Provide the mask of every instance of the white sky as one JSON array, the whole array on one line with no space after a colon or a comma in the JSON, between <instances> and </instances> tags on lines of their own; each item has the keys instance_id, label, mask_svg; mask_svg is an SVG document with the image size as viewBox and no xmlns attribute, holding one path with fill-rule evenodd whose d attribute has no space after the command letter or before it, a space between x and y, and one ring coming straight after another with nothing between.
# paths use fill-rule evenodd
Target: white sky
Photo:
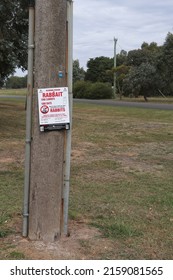
<instances>
[{"instance_id":1,"label":"white sky","mask_svg":"<svg viewBox=\"0 0 173 280\"><path fill-rule=\"evenodd\" d=\"M99 56L104 56L113 57L113 37L118 38L117 47L117 53L123 49L127 51L140 48L144 41L148 43L155 42L161 45L164 43L167 33L169 32L173 33L173 0L74 0L74 36L73 59L79 59L80 65L86 68L86 64L89 59Z\"/></svg>"},{"instance_id":2,"label":"white sky","mask_svg":"<svg viewBox=\"0 0 173 280\"><path fill-rule=\"evenodd\" d=\"M90 57L104 56L113 57L113 37L118 38L117 47L117 52L120 52L122 48L127 51L139 48L144 41L149 43L155 41L160 45L164 43L167 32L173 32L173 0L86 0L74 0L74 59L79 59L81 66L85 66Z\"/></svg>"}]
</instances>

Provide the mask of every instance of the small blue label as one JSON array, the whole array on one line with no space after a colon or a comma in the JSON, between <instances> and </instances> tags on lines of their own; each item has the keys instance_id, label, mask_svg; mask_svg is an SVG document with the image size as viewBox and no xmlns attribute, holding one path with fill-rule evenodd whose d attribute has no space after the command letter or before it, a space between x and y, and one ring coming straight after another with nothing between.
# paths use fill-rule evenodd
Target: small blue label
<instances>
[{"instance_id":1,"label":"small blue label","mask_svg":"<svg viewBox=\"0 0 173 280\"><path fill-rule=\"evenodd\" d=\"M59 78L63 78L63 72L59 72L58 75Z\"/></svg>"}]
</instances>

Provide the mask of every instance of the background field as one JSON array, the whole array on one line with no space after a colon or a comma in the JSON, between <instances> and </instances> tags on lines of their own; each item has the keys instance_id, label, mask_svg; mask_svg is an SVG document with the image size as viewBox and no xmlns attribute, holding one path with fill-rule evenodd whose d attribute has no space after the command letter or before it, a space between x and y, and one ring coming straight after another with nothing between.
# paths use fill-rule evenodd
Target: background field
<instances>
[{"instance_id":1,"label":"background field","mask_svg":"<svg viewBox=\"0 0 173 280\"><path fill-rule=\"evenodd\" d=\"M21 96L19 95L24 96L27 94L27 89L23 88L25 89L0 89L0 95L16 95Z\"/></svg>"},{"instance_id":2,"label":"background field","mask_svg":"<svg viewBox=\"0 0 173 280\"><path fill-rule=\"evenodd\" d=\"M0 248L0 259L9 259L43 258L90 259L173 259L173 178L172 174L173 154L173 118L172 111L125 108L79 104L74 104L72 150L70 203L69 216L69 228L72 236L60 242L58 246L67 244L68 255L53 252L56 248L34 245L21 238L23 180L25 125L25 101L0 99L0 110L1 114L0 125Z\"/></svg>"}]
</instances>

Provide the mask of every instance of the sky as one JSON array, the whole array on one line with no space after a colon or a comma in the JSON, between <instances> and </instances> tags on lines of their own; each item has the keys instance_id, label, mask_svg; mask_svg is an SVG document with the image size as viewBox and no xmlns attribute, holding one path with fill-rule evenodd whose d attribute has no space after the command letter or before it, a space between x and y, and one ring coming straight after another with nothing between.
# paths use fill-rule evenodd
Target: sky
<instances>
[{"instance_id":1,"label":"sky","mask_svg":"<svg viewBox=\"0 0 173 280\"><path fill-rule=\"evenodd\" d=\"M85 68L88 60L98 56L104 56L113 57L114 53L114 43L113 41L114 37L118 39L117 44L117 53L119 53L122 49L127 51L140 48L144 41L148 43L155 42L160 46L164 43L167 33L169 32L173 33L173 0L85 0L74 0L74 7L74 59L79 59L80 65Z\"/></svg>"},{"instance_id":2,"label":"sky","mask_svg":"<svg viewBox=\"0 0 173 280\"><path fill-rule=\"evenodd\" d=\"M130 51L131 50L140 48L144 41L148 43L155 42L160 46L164 43L167 33L169 32L173 33L173 0L74 0L73 23L73 59L79 59L80 66L86 68L87 61L91 58L102 56L113 57L114 53L114 37L118 39L117 44L117 54L122 50ZM23 74L18 70L19 75Z\"/></svg>"}]
</instances>

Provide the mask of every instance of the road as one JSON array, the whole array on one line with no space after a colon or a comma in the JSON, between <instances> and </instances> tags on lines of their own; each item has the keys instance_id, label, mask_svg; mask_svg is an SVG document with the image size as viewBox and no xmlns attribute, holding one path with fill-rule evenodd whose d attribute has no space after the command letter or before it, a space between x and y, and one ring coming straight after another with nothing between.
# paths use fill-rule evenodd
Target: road
<instances>
[{"instance_id":1,"label":"road","mask_svg":"<svg viewBox=\"0 0 173 280\"><path fill-rule=\"evenodd\" d=\"M169 110L173 110L173 104L154 103L146 102L128 102L117 100L97 100L79 99L74 99L74 103L84 103L100 105L110 106L123 107L142 108L150 109ZM27 97L25 96L4 95L0 95L0 98L7 98L20 99L24 99Z\"/></svg>"},{"instance_id":2,"label":"road","mask_svg":"<svg viewBox=\"0 0 173 280\"><path fill-rule=\"evenodd\" d=\"M116 100L96 100L78 99L74 99L74 102L77 103L86 103L90 104L105 105L109 106L124 107L141 108L151 109L168 110L173 110L173 104L154 103L144 102L128 102Z\"/></svg>"}]
</instances>

